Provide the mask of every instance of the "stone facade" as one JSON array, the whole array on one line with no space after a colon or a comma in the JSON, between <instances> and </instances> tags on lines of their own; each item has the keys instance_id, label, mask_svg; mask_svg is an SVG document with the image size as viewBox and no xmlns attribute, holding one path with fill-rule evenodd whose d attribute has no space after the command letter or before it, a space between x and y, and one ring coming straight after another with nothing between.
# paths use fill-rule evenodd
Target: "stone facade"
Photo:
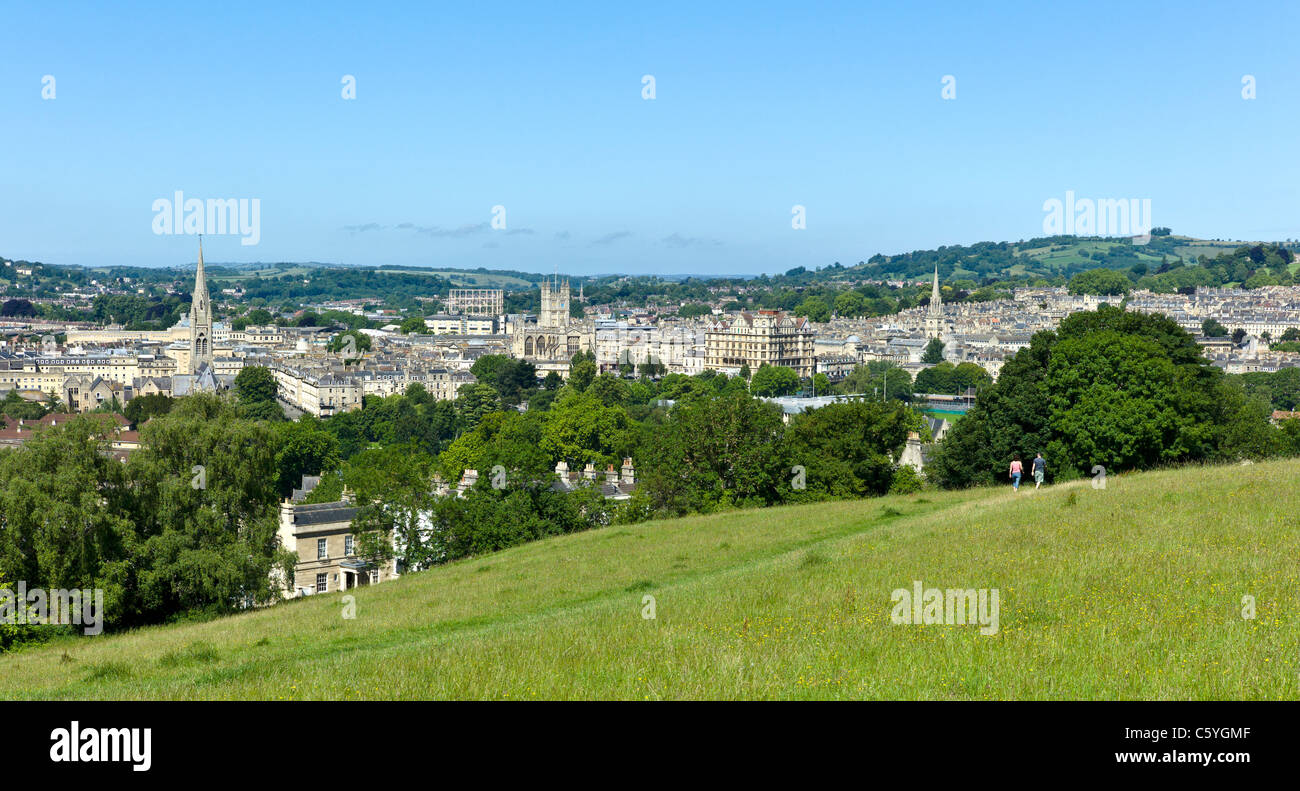
<instances>
[{"instance_id":1,"label":"stone facade","mask_svg":"<svg viewBox=\"0 0 1300 791\"><path fill-rule=\"evenodd\" d=\"M737 369L746 364L752 372L765 364L792 368L800 377L810 377L814 373L815 359L815 332L807 318L790 316L781 311L761 310L756 313L744 312L733 318L723 319L712 324L706 334L706 367L716 369Z\"/></svg>"},{"instance_id":2,"label":"stone facade","mask_svg":"<svg viewBox=\"0 0 1300 791\"><path fill-rule=\"evenodd\" d=\"M204 364L211 365L213 358L213 331L211 309L205 277L202 249L200 240L195 285L189 317L189 373L196 374Z\"/></svg>"},{"instance_id":3,"label":"stone facade","mask_svg":"<svg viewBox=\"0 0 1300 791\"><path fill-rule=\"evenodd\" d=\"M287 501L281 504L279 538L282 546L296 552L297 557L292 584L284 584L285 595L290 597L338 591L383 582L398 577L393 561L378 564L358 557L351 522L358 510L349 499L336 502L306 505Z\"/></svg>"}]
</instances>

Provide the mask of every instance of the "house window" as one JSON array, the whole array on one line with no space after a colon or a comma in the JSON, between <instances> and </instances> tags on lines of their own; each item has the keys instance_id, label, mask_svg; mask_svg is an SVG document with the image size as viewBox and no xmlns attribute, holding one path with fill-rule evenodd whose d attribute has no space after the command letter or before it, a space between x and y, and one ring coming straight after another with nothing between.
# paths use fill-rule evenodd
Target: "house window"
<instances>
[{"instance_id":1,"label":"house window","mask_svg":"<svg viewBox=\"0 0 1300 791\"><path fill-rule=\"evenodd\" d=\"M327 546L327 540L324 538L319 538L317 542L318 559L324 559L328 557Z\"/></svg>"},{"instance_id":2,"label":"house window","mask_svg":"<svg viewBox=\"0 0 1300 791\"><path fill-rule=\"evenodd\" d=\"M377 584L379 581L379 571L376 569L370 571L370 580L371 584Z\"/></svg>"},{"instance_id":3,"label":"house window","mask_svg":"<svg viewBox=\"0 0 1300 791\"><path fill-rule=\"evenodd\" d=\"M316 584L315 589L317 593L323 593L328 591L328 583L327 574L323 573L318 573L316 576Z\"/></svg>"},{"instance_id":4,"label":"house window","mask_svg":"<svg viewBox=\"0 0 1300 791\"><path fill-rule=\"evenodd\" d=\"M353 536L349 535L345 535L345 556L354 556L354 543Z\"/></svg>"}]
</instances>

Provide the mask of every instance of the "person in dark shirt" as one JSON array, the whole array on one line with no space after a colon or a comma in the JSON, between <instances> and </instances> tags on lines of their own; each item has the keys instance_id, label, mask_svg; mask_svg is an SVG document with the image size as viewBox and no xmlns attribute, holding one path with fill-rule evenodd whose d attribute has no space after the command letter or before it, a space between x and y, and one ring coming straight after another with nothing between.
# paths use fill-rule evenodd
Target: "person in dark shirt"
<instances>
[{"instance_id":1,"label":"person in dark shirt","mask_svg":"<svg viewBox=\"0 0 1300 791\"><path fill-rule=\"evenodd\" d=\"M1043 484L1045 474L1045 460L1040 452L1038 453L1033 461L1032 469L1032 473L1035 483L1035 491Z\"/></svg>"}]
</instances>

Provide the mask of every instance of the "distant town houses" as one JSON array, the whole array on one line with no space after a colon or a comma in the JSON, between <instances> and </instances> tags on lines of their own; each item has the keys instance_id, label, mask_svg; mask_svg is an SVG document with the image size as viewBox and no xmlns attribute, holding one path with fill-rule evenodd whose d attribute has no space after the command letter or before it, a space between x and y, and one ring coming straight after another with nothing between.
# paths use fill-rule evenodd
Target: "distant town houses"
<instances>
[{"instance_id":1,"label":"distant town houses","mask_svg":"<svg viewBox=\"0 0 1300 791\"><path fill-rule=\"evenodd\" d=\"M889 361L914 373L925 366L920 362L930 338L939 338L944 344L943 358L951 363L970 362L979 365L996 379L1004 362L1031 342L1034 333L1055 328L1068 314L1094 310L1102 304L1124 305L1130 310L1167 315L1199 340L1209 361L1233 374L1300 366L1300 354L1270 349L1288 329L1300 329L1300 287L1273 286L1250 290L1198 288L1191 294L1154 294L1143 290L1124 296L1073 295L1063 288L1015 288L1012 298L973 303L943 304L937 312L926 306L905 310L893 316L864 319L835 318L818 328L816 343L818 359L856 355L861 362ZM1201 338L1202 324L1212 318L1231 332L1240 329L1245 334L1239 343L1230 337Z\"/></svg>"},{"instance_id":2,"label":"distant town houses","mask_svg":"<svg viewBox=\"0 0 1300 791\"><path fill-rule=\"evenodd\" d=\"M843 354L825 354L816 356L816 373L825 374L832 383L843 379L862 363L855 354Z\"/></svg>"},{"instance_id":3,"label":"distant town houses","mask_svg":"<svg viewBox=\"0 0 1300 791\"><path fill-rule=\"evenodd\" d=\"M335 372L331 363L308 365L300 361L296 364L277 362L271 369L276 383L280 399L297 408L316 417L322 418L361 408L365 392L363 381L356 373Z\"/></svg>"}]
</instances>

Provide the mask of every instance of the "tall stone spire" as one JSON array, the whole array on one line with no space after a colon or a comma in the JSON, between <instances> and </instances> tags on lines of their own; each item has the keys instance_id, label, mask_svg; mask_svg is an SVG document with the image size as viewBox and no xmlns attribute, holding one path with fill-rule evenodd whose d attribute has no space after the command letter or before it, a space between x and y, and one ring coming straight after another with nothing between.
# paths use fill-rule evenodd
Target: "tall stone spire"
<instances>
[{"instance_id":1,"label":"tall stone spire","mask_svg":"<svg viewBox=\"0 0 1300 791\"><path fill-rule=\"evenodd\" d=\"M942 339L943 330L942 321L942 305L937 267L936 263L933 279L932 291L925 322L926 328L926 333L929 337Z\"/></svg>"},{"instance_id":2,"label":"tall stone spire","mask_svg":"<svg viewBox=\"0 0 1300 791\"><path fill-rule=\"evenodd\" d=\"M202 249L201 236L199 242L195 287L193 293L194 301L191 306L199 304L199 299L202 298L204 310L206 309L208 296L204 268L204 262Z\"/></svg>"},{"instance_id":3,"label":"tall stone spire","mask_svg":"<svg viewBox=\"0 0 1300 791\"><path fill-rule=\"evenodd\" d=\"M196 277L190 313L190 373L197 373L202 363L212 364L212 320L211 309L204 270L203 256L200 237Z\"/></svg>"}]
</instances>

